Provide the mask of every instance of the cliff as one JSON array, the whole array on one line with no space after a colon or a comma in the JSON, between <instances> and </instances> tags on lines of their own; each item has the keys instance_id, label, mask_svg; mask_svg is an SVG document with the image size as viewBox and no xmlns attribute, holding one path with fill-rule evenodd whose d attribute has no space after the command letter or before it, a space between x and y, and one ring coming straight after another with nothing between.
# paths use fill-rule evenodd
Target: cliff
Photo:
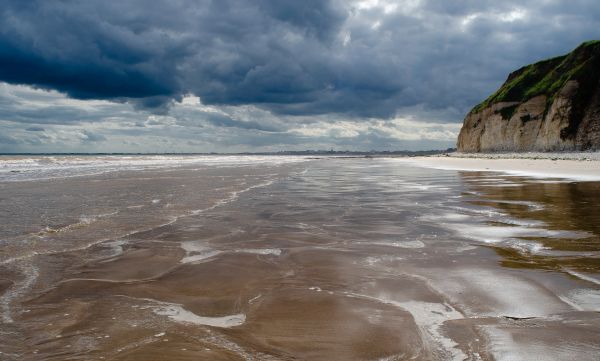
<instances>
[{"instance_id":1,"label":"cliff","mask_svg":"<svg viewBox=\"0 0 600 361\"><path fill-rule=\"evenodd\" d=\"M600 41L591 41L582 44L569 54L528 65L510 74L504 84L493 94L471 110L465 119L459 135L457 145L458 151L468 152L519 151L555 151L600 150Z\"/></svg>"}]
</instances>

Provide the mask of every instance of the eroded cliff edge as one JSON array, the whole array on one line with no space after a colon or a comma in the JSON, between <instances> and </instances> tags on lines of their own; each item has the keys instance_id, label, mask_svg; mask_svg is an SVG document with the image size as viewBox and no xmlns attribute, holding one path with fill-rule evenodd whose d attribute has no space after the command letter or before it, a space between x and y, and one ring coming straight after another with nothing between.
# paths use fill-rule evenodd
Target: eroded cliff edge
<instances>
[{"instance_id":1,"label":"eroded cliff edge","mask_svg":"<svg viewBox=\"0 0 600 361\"><path fill-rule=\"evenodd\" d=\"M462 152L525 151L565 151L600 150L600 41L591 41L582 44L569 54L526 66L510 74L502 87L475 108L466 116L458 138L457 149Z\"/></svg>"}]
</instances>

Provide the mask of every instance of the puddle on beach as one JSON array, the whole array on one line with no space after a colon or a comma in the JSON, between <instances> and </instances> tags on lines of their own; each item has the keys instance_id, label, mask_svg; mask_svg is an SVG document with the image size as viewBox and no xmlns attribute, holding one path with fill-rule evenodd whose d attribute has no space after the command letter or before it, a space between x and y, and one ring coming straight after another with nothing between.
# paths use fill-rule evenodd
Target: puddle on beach
<instances>
[{"instance_id":1,"label":"puddle on beach","mask_svg":"<svg viewBox=\"0 0 600 361\"><path fill-rule=\"evenodd\" d=\"M0 333L0 359L139 360L166 359L247 360L464 360L557 359L594 360L600 351L600 279L598 266L600 183L567 183L482 173L427 169L406 165L390 159L320 159L308 161L246 164L202 168L186 166L161 169L131 170L78 177L0 183L0 192L8 224L3 225L0 282L2 322Z\"/></svg>"}]
</instances>

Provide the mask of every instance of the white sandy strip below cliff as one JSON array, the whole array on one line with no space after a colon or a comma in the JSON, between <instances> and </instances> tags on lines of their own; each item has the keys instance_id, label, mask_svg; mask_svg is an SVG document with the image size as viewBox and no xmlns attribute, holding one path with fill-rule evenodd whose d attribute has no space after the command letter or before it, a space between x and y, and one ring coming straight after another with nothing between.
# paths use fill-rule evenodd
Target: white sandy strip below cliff
<instances>
[{"instance_id":1,"label":"white sandy strip below cliff","mask_svg":"<svg viewBox=\"0 0 600 361\"><path fill-rule=\"evenodd\" d=\"M543 178L560 178L584 181L600 181L600 161L596 160L575 160L559 159L555 160L551 159L521 159L489 158L482 154L479 158L468 158L449 156L414 157L408 158L396 158L393 160L422 167L449 170L482 171L502 172L510 175Z\"/></svg>"}]
</instances>

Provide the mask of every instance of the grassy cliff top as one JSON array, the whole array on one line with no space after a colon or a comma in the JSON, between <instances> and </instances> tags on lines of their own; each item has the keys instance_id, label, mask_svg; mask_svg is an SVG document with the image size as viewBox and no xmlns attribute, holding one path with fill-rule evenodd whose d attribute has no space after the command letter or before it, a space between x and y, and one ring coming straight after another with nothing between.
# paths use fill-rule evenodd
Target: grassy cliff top
<instances>
[{"instance_id":1,"label":"grassy cliff top","mask_svg":"<svg viewBox=\"0 0 600 361\"><path fill-rule=\"evenodd\" d=\"M493 94L481 103L474 107L471 112L477 112L493 104L501 102L523 102L539 95L547 95L549 106L557 94L567 81L585 79L587 83L591 79L600 79L600 70L598 65L600 61L600 39L583 43L570 53L565 55L541 61L521 68L510 74L504 84Z\"/></svg>"}]
</instances>

